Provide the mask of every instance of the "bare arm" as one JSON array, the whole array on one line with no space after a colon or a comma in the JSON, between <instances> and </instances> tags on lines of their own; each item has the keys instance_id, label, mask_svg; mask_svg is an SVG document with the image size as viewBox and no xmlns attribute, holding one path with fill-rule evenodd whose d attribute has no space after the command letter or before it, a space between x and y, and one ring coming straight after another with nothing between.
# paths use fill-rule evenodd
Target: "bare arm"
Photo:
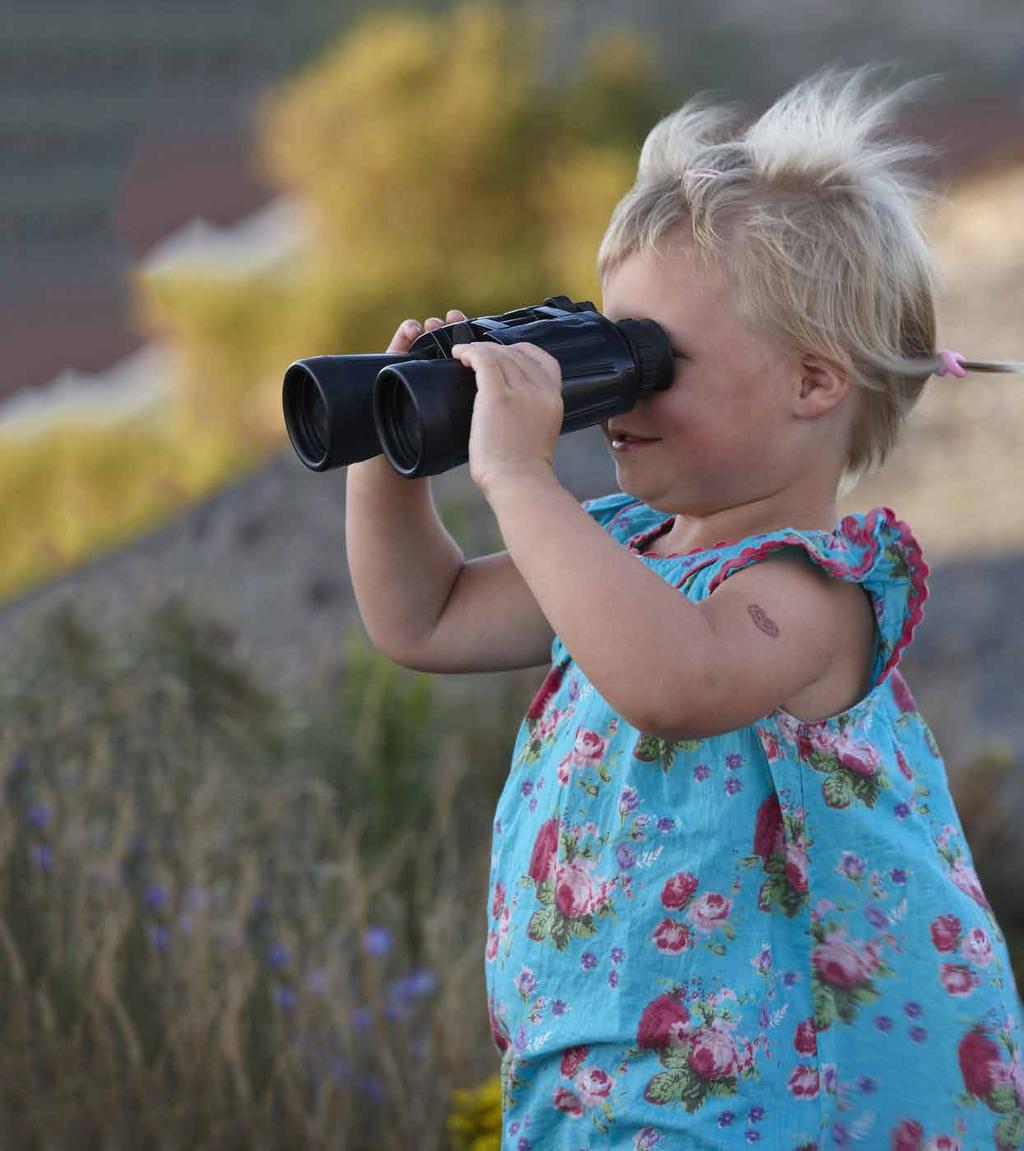
<instances>
[{"instance_id":1,"label":"bare arm","mask_svg":"<svg viewBox=\"0 0 1024 1151\"><path fill-rule=\"evenodd\" d=\"M433 503L429 477L410 479L400 476L383 455L348 466L346 478L346 547L355 599L367 632L374 645L395 662L414 670L447 673L508 670L548 664L554 632L506 551L466 562L462 551L442 525ZM387 351L406 352L418 333L400 327ZM459 311L450 310L447 323L466 318ZM429 329L442 324L433 316L425 325Z\"/></svg>"}]
</instances>

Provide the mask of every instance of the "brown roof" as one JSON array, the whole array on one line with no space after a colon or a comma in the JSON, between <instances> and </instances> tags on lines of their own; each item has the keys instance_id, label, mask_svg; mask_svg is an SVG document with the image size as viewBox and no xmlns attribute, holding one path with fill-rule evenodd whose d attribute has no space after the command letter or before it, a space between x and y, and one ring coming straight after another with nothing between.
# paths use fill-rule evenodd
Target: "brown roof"
<instances>
[{"instance_id":1,"label":"brown roof","mask_svg":"<svg viewBox=\"0 0 1024 1151\"><path fill-rule=\"evenodd\" d=\"M137 259L182 226L200 215L220 227L239 221L273 198L276 192L252 171L250 139L244 131L224 127L184 132L167 127L154 127L143 137L121 182L113 207L113 223L115 234Z\"/></svg>"}]
</instances>

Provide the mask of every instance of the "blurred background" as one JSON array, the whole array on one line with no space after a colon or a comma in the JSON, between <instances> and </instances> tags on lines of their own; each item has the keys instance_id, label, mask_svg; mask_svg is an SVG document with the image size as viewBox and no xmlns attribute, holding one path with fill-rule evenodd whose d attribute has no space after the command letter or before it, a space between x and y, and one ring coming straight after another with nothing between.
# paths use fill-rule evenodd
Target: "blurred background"
<instances>
[{"instance_id":1,"label":"blurred background","mask_svg":"<svg viewBox=\"0 0 1024 1151\"><path fill-rule=\"evenodd\" d=\"M613 205L632 183L640 145L652 124L702 88L757 112L821 64L891 63L895 80L937 75L930 97L907 109L901 129L936 146L929 173L943 194L926 223L941 266L940 343L980 358L1024 359L1024 25L1016 0L887 4L831 0L657 0L415 4L6 0L0 69L0 726L0 1142L19 1147L497 1148L496 1056L488 1032L482 963L490 824L519 721L544 671L433 678L394 667L370 646L354 606L344 550L344 469L314 475L291 452L281 416L281 375L296 357L383 349L403 317L494 314L557 294L600 302L593 258ZM926 615L900 665L941 748L978 870L1024 979L1024 771L1024 513L1024 382L997 376L930 382L892 461L843 499L840 515L886 504L911 525L932 568ZM492 515L463 466L433 481L438 512L469 558L504 548ZM580 500L615 490L615 472L598 428L561 438L555 469Z\"/></svg>"}]
</instances>

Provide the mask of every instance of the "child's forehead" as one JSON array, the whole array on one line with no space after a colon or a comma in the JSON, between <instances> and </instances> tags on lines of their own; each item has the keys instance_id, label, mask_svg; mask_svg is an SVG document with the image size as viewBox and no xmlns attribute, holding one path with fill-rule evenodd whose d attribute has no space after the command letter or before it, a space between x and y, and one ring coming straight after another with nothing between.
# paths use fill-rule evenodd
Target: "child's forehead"
<instances>
[{"instance_id":1,"label":"child's forehead","mask_svg":"<svg viewBox=\"0 0 1024 1151\"><path fill-rule=\"evenodd\" d=\"M631 253L607 271L601 282L602 310L611 319L648 316L653 318L697 312L718 313L723 306L727 292L724 280L712 269L705 271L685 248L674 246L657 250L638 250Z\"/></svg>"}]
</instances>

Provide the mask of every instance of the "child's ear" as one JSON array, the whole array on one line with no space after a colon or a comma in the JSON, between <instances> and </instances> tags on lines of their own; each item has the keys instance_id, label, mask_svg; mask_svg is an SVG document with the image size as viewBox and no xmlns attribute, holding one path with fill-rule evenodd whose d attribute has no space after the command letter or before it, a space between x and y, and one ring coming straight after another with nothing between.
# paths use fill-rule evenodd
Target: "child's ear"
<instances>
[{"instance_id":1,"label":"child's ear","mask_svg":"<svg viewBox=\"0 0 1024 1151\"><path fill-rule=\"evenodd\" d=\"M849 375L844 365L811 353L802 356L799 367L798 386L795 395L797 414L804 418L814 418L823 414L842 402L851 389Z\"/></svg>"}]
</instances>

